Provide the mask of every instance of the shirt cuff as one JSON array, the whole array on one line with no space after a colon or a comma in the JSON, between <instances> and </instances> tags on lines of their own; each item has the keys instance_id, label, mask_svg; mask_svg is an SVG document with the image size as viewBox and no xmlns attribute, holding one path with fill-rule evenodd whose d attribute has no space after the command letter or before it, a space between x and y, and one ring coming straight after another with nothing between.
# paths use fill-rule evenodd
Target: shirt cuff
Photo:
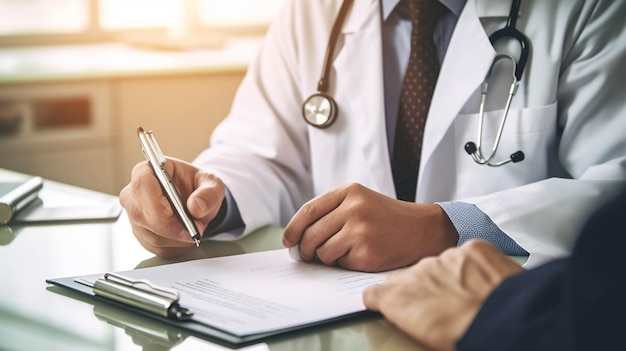
<instances>
[{"instance_id":1,"label":"shirt cuff","mask_svg":"<svg viewBox=\"0 0 626 351\"><path fill-rule=\"evenodd\" d=\"M209 237L226 232L232 232L239 228L242 233L245 225L244 224L237 205L228 188L225 186L225 196L219 211L215 218L210 222L205 230L203 237Z\"/></svg>"},{"instance_id":2,"label":"shirt cuff","mask_svg":"<svg viewBox=\"0 0 626 351\"><path fill-rule=\"evenodd\" d=\"M521 247L505 233L483 212L476 206L472 204L461 202L439 202L438 205L442 207L455 227L459 235L458 246L471 239L482 239L489 242L505 254L515 256L527 256L528 252Z\"/></svg>"}]
</instances>

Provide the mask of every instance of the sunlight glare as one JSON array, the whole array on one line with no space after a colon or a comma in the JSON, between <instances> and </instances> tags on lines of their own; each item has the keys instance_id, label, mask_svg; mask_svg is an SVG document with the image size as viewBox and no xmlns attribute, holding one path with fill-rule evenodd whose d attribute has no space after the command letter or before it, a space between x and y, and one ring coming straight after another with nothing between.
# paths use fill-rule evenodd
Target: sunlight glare
<instances>
[{"instance_id":1,"label":"sunlight glare","mask_svg":"<svg viewBox=\"0 0 626 351\"><path fill-rule=\"evenodd\" d=\"M108 0L100 2L101 25L104 29L108 30L149 27L160 27L176 25L180 18L182 9L180 1L174 0L161 0L157 1L149 0Z\"/></svg>"},{"instance_id":2,"label":"sunlight glare","mask_svg":"<svg viewBox=\"0 0 626 351\"><path fill-rule=\"evenodd\" d=\"M201 21L206 25L213 26L251 24L264 24L270 22L276 15L285 0L266 0L262 1L256 0L231 0L227 1L221 0L201 0L200 11Z\"/></svg>"}]
</instances>

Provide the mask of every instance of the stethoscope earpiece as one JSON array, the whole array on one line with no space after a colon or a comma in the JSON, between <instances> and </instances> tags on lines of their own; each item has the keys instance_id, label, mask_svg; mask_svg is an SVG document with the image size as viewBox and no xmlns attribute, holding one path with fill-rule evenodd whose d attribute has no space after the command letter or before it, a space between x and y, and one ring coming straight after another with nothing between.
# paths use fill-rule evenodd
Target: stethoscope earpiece
<instances>
[{"instance_id":1,"label":"stethoscope earpiece","mask_svg":"<svg viewBox=\"0 0 626 351\"><path fill-rule=\"evenodd\" d=\"M520 162L524 160L525 159L525 155L521 150L514 153L510 156L511 161L514 163Z\"/></svg>"},{"instance_id":2,"label":"stethoscope earpiece","mask_svg":"<svg viewBox=\"0 0 626 351\"><path fill-rule=\"evenodd\" d=\"M470 155L471 155L475 162L482 165L485 164L489 166L496 167L509 163L509 162L516 163L523 161L525 158L525 154L520 150L510 155L509 159L504 160L497 163L490 163L489 160L485 160L479 153L476 144L473 142L467 142L464 146L465 151Z\"/></svg>"},{"instance_id":3,"label":"stethoscope earpiece","mask_svg":"<svg viewBox=\"0 0 626 351\"><path fill-rule=\"evenodd\" d=\"M467 142L464 147L465 151L470 155L471 155L476 152L477 148L475 143L473 142Z\"/></svg>"}]
</instances>

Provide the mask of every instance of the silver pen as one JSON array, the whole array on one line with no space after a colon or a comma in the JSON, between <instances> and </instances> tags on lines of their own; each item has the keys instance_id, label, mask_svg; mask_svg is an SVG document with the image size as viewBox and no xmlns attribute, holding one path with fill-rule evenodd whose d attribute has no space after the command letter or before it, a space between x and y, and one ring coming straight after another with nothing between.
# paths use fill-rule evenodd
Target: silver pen
<instances>
[{"instance_id":1,"label":"silver pen","mask_svg":"<svg viewBox=\"0 0 626 351\"><path fill-rule=\"evenodd\" d=\"M166 160L156 140L152 131L145 131L141 126L137 130L138 135L144 155L150 164L161 186L166 197L170 203L175 213L190 235L195 242L199 248L201 236L195 224L181 198L180 193L174 184L165 166Z\"/></svg>"}]
</instances>

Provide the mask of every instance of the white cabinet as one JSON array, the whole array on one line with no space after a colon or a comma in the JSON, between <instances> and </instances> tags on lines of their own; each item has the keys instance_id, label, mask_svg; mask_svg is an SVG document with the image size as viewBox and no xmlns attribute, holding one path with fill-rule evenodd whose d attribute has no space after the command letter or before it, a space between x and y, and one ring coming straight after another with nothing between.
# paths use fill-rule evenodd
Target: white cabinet
<instances>
[{"instance_id":1,"label":"white cabinet","mask_svg":"<svg viewBox=\"0 0 626 351\"><path fill-rule=\"evenodd\" d=\"M132 167L144 159L135 131L140 126L154 131L164 152L169 155L190 161L203 149L208 147L210 135L219 122L226 116L237 88L244 74L242 70L228 72L215 72L199 74L166 75L147 77L122 78L82 81L10 84L0 84L0 167L112 194L118 194L122 187L128 183Z\"/></svg>"},{"instance_id":2,"label":"white cabinet","mask_svg":"<svg viewBox=\"0 0 626 351\"><path fill-rule=\"evenodd\" d=\"M153 130L165 154L191 161L202 149L209 145L209 137L215 127L227 114L236 91L260 42L259 38L234 39L221 49L172 52L144 50L118 43L58 47L24 48L0 48L0 168L5 168L116 195L129 180L132 167L143 159L136 132L138 126Z\"/></svg>"},{"instance_id":3,"label":"white cabinet","mask_svg":"<svg viewBox=\"0 0 626 351\"><path fill-rule=\"evenodd\" d=\"M114 190L115 152L112 116L111 85L105 81L88 82L0 85L0 104L2 111L0 126L0 167L42 176L47 178L102 191L110 192Z\"/></svg>"}]
</instances>

